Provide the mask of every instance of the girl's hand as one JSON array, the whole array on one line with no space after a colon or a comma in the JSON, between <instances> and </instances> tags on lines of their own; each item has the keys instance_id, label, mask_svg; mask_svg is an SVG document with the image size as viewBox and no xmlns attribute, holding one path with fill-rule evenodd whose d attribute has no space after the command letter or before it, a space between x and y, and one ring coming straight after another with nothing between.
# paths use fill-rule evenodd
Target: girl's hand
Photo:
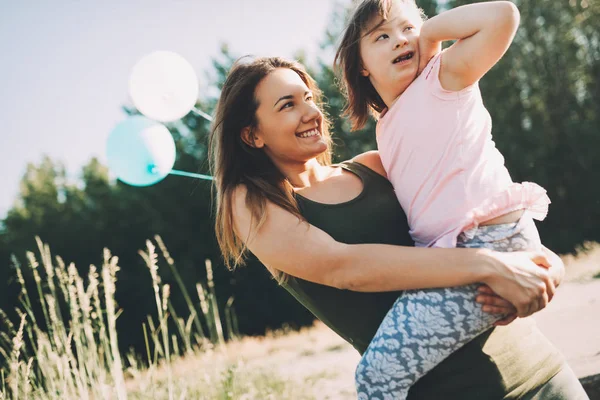
<instances>
[{"instance_id":1,"label":"girl's hand","mask_svg":"<svg viewBox=\"0 0 600 400\"><path fill-rule=\"evenodd\" d=\"M492 272L484 281L497 295L509 301L517 310L517 316L526 317L544 308L555 293L555 285L554 280L549 270L553 268L552 264L544 253L532 252L513 252L509 253L487 252L492 258Z\"/></svg>"}]
</instances>

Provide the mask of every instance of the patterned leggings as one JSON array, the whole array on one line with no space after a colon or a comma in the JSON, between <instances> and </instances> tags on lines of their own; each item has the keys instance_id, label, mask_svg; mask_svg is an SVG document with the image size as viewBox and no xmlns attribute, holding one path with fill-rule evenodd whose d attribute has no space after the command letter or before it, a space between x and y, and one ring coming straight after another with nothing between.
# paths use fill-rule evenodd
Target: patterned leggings
<instances>
[{"instance_id":1,"label":"patterned leggings","mask_svg":"<svg viewBox=\"0 0 600 400\"><path fill-rule=\"evenodd\" d=\"M481 306L475 300L478 285L468 285L460 287L405 291L398 299L387 314L358 365L355 374L356 386L359 400L376 399L386 400L397 399L406 399L409 389L414 383L455 351L488 329L503 316L483 312ZM519 222L505 224L482 226L469 230L460 234L457 240L457 247L470 248L486 248L507 252L525 250L541 250L541 244L537 230L532 219L523 217Z\"/></svg>"}]
</instances>

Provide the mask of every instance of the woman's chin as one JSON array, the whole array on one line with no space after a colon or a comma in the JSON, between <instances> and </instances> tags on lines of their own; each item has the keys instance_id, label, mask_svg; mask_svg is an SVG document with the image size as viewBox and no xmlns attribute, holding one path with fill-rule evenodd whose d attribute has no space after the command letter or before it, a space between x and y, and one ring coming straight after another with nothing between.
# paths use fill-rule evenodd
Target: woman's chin
<instances>
[{"instance_id":1,"label":"woman's chin","mask_svg":"<svg viewBox=\"0 0 600 400\"><path fill-rule=\"evenodd\" d=\"M327 143L322 138L314 144L315 150L316 151L318 152L318 156L319 155L329 150L329 147Z\"/></svg>"},{"instance_id":2,"label":"woman's chin","mask_svg":"<svg viewBox=\"0 0 600 400\"><path fill-rule=\"evenodd\" d=\"M317 158L329 150L329 146L323 141L318 141L318 142L311 144L310 148L304 148L302 152L304 156L301 158L307 161Z\"/></svg>"}]
</instances>

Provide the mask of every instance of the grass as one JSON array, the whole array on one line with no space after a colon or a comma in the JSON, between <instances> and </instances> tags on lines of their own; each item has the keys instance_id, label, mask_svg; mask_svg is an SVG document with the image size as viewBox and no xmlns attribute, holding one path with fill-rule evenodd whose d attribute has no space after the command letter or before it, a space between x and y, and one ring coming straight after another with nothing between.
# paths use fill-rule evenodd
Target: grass
<instances>
[{"instance_id":1,"label":"grass","mask_svg":"<svg viewBox=\"0 0 600 400\"><path fill-rule=\"evenodd\" d=\"M17 311L20 319L15 323L0 309L0 399L119 399L306 399L323 398L322 382L336 378L337 374L332 362L325 364L313 360L328 347L344 346L343 342L324 327L306 333L272 332L264 338L239 338L232 297L227 301L223 316L219 314L211 261L206 259L207 280L196 285L196 294L188 293L172 259L160 237L155 237L140 254L147 266L152 280L153 298L148 299L156 304L156 320L149 316L142 328L146 342L146 361L133 354L120 354L115 322L121 313L114 299L119 268L118 259L105 249L102 266L98 268L92 265L85 277L80 275L74 264L66 265L60 257L52 257L49 248L37 238L38 254L27 252L27 264L24 268L14 256L12 260L21 289ZM171 286L161 283L157 249L161 251L165 266L171 270L187 303L187 315L178 315L170 302ZM352 392L352 370L349 368L344 390ZM347 344L347 350L351 357L358 357ZM341 398L339 390L330 398ZM34 305L40 308L40 312L34 313ZM33 282L26 282L26 276L30 276Z\"/></svg>"},{"instance_id":2,"label":"grass","mask_svg":"<svg viewBox=\"0 0 600 400\"><path fill-rule=\"evenodd\" d=\"M345 354L340 357L332 357L323 360L322 354L325 348L342 340L321 324L317 326L286 334L276 332L260 338L249 337L229 342L226 346L180 358L172 363L171 367L179 393L190 399L328 399L351 399L356 397L353 386L353 369L358 360L358 354L347 344ZM142 371L141 375L127 381L130 398L143 399L146 388L142 388L144 382L148 382L147 371ZM159 367L154 373L156 398L166 398L166 371ZM314 354L306 356L299 355L309 348L314 348ZM340 363L344 363L342 368L335 366Z\"/></svg>"},{"instance_id":3,"label":"grass","mask_svg":"<svg viewBox=\"0 0 600 400\"><path fill-rule=\"evenodd\" d=\"M264 337L239 337L232 298L228 300L223 315L219 314L211 262L206 260L207 280L197 284L195 293L188 293L172 259L160 237L155 237L140 254L147 266L152 279L153 295L151 299L156 305L157 320L149 317L143 327L146 343L146 362L133 354L120 354L116 324L120 311L114 299L119 268L118 259L105 250L101 268L91 266L86 277L80 276L74 264L66 265L60 257L52 257L49 248L38 239L38 254L28 252L26 268L13 258L17 279L21 286L20 302L17 321L11 321L0 309L0 399L58 399L62 400L91 399L352 399L356 397L353 385L353 372L359 356L351 347L322 324L296 332L286 330L271 332ZM576 254L563 257L567 268L566 281L582 281L600 277L600 244L585 243ZM181 290L187 304L186 315L178 315L170 302L171 290ZM161 283L159 268L169 268L178 283L174 288ZM161 251L164 266L159 266L157 247ZM35 285L28 285L24 276L31 276ZM33 304L40 304L40 313L33 313Z\"/></svg>"}]
</instances>

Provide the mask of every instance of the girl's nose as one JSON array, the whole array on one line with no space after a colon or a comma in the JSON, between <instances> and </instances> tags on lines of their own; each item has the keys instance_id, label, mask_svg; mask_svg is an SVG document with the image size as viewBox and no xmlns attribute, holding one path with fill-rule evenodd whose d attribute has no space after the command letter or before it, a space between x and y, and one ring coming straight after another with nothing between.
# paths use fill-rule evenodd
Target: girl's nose
<instances>
[{"instance_id":1,"label":"girl's nose","mask_svg":"<svg viewBox=\"0 0 600 400\"><path fill-rule=\"evenodd\" d=\"M408 44L408 39L405 34L399 33L395 36L394 49L400 48Z\"/></svg>"}]
</instances>

